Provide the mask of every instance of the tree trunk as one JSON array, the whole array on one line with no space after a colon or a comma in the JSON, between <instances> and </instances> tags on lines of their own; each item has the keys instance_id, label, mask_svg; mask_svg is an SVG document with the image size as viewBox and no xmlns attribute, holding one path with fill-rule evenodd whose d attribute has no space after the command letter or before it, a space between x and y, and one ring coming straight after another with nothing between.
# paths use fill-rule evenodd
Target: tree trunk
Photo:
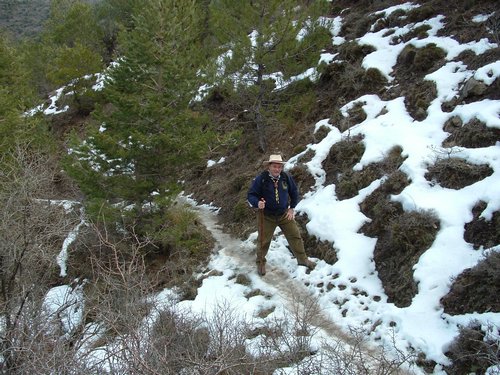
<instances>
[{"instance_id":1,"label":"tree trunk","mask_svg":"<svg viewBox=\"0 0 500 375\"><path fill-rule=\"evenodd\" d=\"M254 106L255 120L257 131L259 147L262 152L266 152L267 148L265 130L266 124L265 117L262 113L263 104L263 100L265 91L263 80L264 67L263 64L259 64L257 74L257 85L259 89L259 92Z\"/></svg>"}]
</instances>

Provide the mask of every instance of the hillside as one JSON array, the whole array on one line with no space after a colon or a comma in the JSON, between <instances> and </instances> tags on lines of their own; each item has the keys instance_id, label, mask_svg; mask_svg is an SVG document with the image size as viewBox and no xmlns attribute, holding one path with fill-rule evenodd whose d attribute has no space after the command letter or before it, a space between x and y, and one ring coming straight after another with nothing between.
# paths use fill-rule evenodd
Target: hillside
<instances>
[{"instance_id":1,"label":"hillside","mask_svg":"<svg viewBox=\"0 0 500 375\"><path fill-rule=\"evenodd\" d=\"M376 241L372 255L375 268L390 306L410 312L420 298L431 298L439 314L450 315L449 321L464 321L461 317L500 312L498 250L500 227L498 207L497 169L490 163L460 153L465 149L476 150L489 147L497 154L500 137L498 118L499 82L497 77L500 54L498 44L479 52L470 51L466 46L484 40L498 43L498 15L484 24L473 20L475 16L493 13L493 2L459 2L453 8L441 1L428 1L407 11L397 10L389 14L376 11L388 8L389 2L373 2L368 9L364 3L334 3L331 17L341 17L342 28L335 37L345 39L344 43L334 43L328 52L337 56L317 81L314 104L295 114L296 123L291 127L273 126L268 134L269 144L293 161L287 166L297 180L304 195L310 198L331 187L330 199L321 204L331 210L318 217L317 206L301 205L301 220L309 253L331 265L338 279L321 278L317 283L319 295L326 299L331 290L350 283L344 263L362 261L362 255L347 254L356 250L355 238L345 241L341 232L342 224L357 206L366 219L357 232ZM254 213L246 207L246 192L250 181L261 169L266 156L260 152L253 131L245 127L243 137L248 141L234 148L209 155L214 162L224 157L224 162L211 167L201 166L187 175L185 191L201 202L220 207L220 216L225 227L244 239L255 230ZM431 153L421 150L423 159L412 161L410 149L421 142L410 128L398 136L410 138L391 142L393 134L380 134L375 145L370 144L368 126L398 101L405 103L402 110L409 119L388 113L386 122L410 122L412 128L438 124L442 141L421 144ZM495 101L490 117L479 115L461 116L459 108L489 99ZM238 114L230 112L230 104L219 96L208 103L227 124ZM491 67L492 80L480 90L470 77L487 65ZM464 373L459 352L467 348L466 343L449 348L448 357L458 360L448 373ZM481 181L494 189L483 200L466 187ZM415 182L444 187L443 197L431 191L417 193ZM469 70L461 76L444 75L433 83L428 77L432 72ZM449 213L435 215L447 193L457 206L444 209ZM319 154L320 144L338 132L327 154ZM447 216L461 215L462 209L470 212L465 220L453 225ZM409 164L415 162L428 171L409 176ZM430 318L429 312L419 312L402 325ZM338 319L355 313L356 308L343 308L340 303ZM359 283L349 293L372 294ZM400 132L388 124L376 128L380 132ZM432 19L440 16L443 26L433 31ZM438 327L429 324L429 337L439 336ZM436 263L441 250L449 253L442 264ZM374 95L382 104L373 108L368 105ZM371 318L359 323L367 326L381 324ZM435 357L423 362L424 367L432 370ZM470 259L458 265L451 261L456 257ZM463 45L455 53L448 42ZM444 235L456 224L455 235ZM385 41L375 41L378 35L385 35ZM453 88L451 94L445 94L448 84ZM390 319L380 317L384 324L391 324ZM376 188L370 188L378 181L385 181ZM435 114L436 106L442 110L440 115ZM394 58L394 66L385 63ZM447 42L438 40L450 36ZM318 167L324 176L316 174Z\"/></svg>"},{"instance_id":2,"label":"hillside","mask_svg":"<svg viewBox=\"0 0 500 375\"><path fill-rule=\"evenodd\" d=\"M208 114L220 140L237 130L240 135L209 150L201 163L177 176L192 205L218 212L217 236L231 235L230 248L219 248L210 254L213 241L195 233L196 245L187 234L203 225L195 216L169 217L170 222L182 223L185 233L166 233L194 253L202 247L203 267L195 270L186 255L156 244L143 265L145 275L155 281L155 292L177 294L179 308L198 310L204 315L222 308L217 296L236 303L230 308L250 314L262 325L281 319L292 298L285 295L287 282L297 288L299 297L313 296L327 321L335 322L344 332L356 331L373 344L394 349L415 374L499 373L500 285L500 31L499 15L494 1L459 1L453 4L439 0L406 3L388 1L333 1L326 17L331 35L331 45L321 52L320 65L312 67L311 79L292 81L286 87L271 94L280 112L266 127L268 150L262 152L255 125L241 109L239 98L216 86L204 99L191 105L194 112ZM276 233L269 256L270 274L260 279L250 265L255 245L255 213L246 202L247 189L270 152L281 152L287 161L286 168L296 179L303 197L296 209L308 253L319 263L311 273L295 265L282 234ZM117 251L107 237L73 240L88 223L75 214L78 223L63 242L69 273L51 277L51 285L69 284L77 294L94 272L98 243ZM40 107L51 121L51 128L64 146L70 129L96 126L77 111L62 109L73 100L68 94ZM316 367L320 344L315 340L308 352L270 367L278 373L322 373ZM113 319L113 338L104 343L101 337L92 343L91 360L93 364L103 351L114 352L126 325L118 310L115 316L91 316L88 321ZM58 198L84 199L63 173L57 182ZM252 335L244 340L252 352L263 337L272 338L274 333L253 327ZM143 335L143 325L152 326L153 316L131 309L145 319L136 331ZM178 275L178 285L172 286L169 276ZM126 269L130 274L141 278L136 269ZM203 356L199 363L213 361ZM326 340L333 338L327 328Z\"/></svg>"},{"instance_id":3,"label":"hillside","mask_svg":"<svg viewBox=\"0 0 500 375\"><path fill-rule=\"evenodd\" d=\"M36 35L41 31L43 24L48 17L50 9L50 0L8 0L0 2L0 29L4 29L8 33L17 38L26 37L31 37Z\"/></svg>"}]
</instances>

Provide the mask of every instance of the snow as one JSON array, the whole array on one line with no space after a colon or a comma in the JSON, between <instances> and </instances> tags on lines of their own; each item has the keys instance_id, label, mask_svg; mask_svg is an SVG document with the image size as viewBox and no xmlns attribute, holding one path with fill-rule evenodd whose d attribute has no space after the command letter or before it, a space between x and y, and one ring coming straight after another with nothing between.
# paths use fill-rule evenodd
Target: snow
<instances>
[{"instance_id":1,"label":"snow","mask_svg":"<svg viewBox=\"0 0 500 375\"><path fill-rule=\"evenodd\" d=\"M80 284L73 287L65 285L55 287L49 290L45 297L43 306L46 320L49 325L48 332L53 332L54 330L61 329L63 334L69 337L78 329L82 321L84 311L83 284Z\"/></svg>"},{"instance_id":2,"label":"snow","mask_svg":"<svg viewBox=\"0 0 500 375\"><path fill-rule=\"evenodd\" d=\"M61 250L56 259L56 262L60 268L60 277L64 277L67 276L67 268L66 264L68 257L68 250L70 245L75 241L82 226L87 224L85 220L85 216L83 207L80 210L81 216L80 214L81 219L79 223L69 232L67 236L64 240Z\"/></svg>"},{"instance_id":3,"label":"snow","mask_svg":"<svg viewBox=\"0 0 500 375\"><path fill-rule=\"evenodd\" d=\"M448 63L424 78L436 84L438 96L429 107L426 119L417 122L406 110L403 96L386 101L375 95L365 95L345 105L340 109L345 117L352 106L361 103L367 115L365 120L343 133L325 118L317 122L316 130L325 129L327 134L321 141L307 145L306 150L289 158L286 170L301 162L307 152L310 161L303 161L316 181L312 190L305 192L296 212L308 217L307 231L320 240L334 242L338 260L334 266L318 259L316 268L308 275L303 267L298 267L286 247L287 243L278 229L268 255L269 272L284 272L287 279L307 286L326 314L346 331L351 327L361 327L374 342L388 345L392 332L399 350L415 349L424 353L427 359L436 361L435 374L444 374L441 366L450 363L445 353L461 327L474 320L483 325L497 327L492 337L498 337L500 313L478 313L453 316L444 313L439 300L448 293L453 278L466 269L475 266L488 252L500 250L498 245L489 249L474 250L463 238L464 225L471 220L471 208L482 199L488 206L481 216L490 221L492 213L500 209L500 141L493 146L473 149L441 147L448 134L443 129L444 123L453 116L459 116L464 123L476 118L492 128L500 128L500 100L484 100L460 104L450 113L443 112L440 105L458 96L461 87L471 76L489 86L500 76L500 60L472 71L463 62L453 60L465 49L480 54L499 46L484 39L462 45L451 37L437 35L445 21L444 16L438 16L426 21L388 30L371 31L358 39L358 43L372 46L376 49L363 59L363 68L377 68L394 84L393 70L399 54L407 44L420 48L432 43L445 50ZM418 283L418 291L408 307L400 308L389 302L376 271L373 259L376 240L357 232L369 219L360 211L359 203L382 183L384 178L375 181L352 198L339 201L335 193L335 186L327 183L322 165L332 146L350 136L363 135L365 151L355 170L360 170L372 163L382 160L393 147L400 146L406 159L400 168L412 181L400 194L391 197L408 211L433 209L440 221L440 229L434 242L420 258L414 268L414 277ZM260 310L275 306L274 316L281 316L286 308L277 288L264 277L257 276L256 269L242 267L234 251L252 260L254 256L256 237L255 231L246 241L217 249L208 265L222 274L205 277L195 300L178 302L181 306L192 311L209 315L217 311L217 307L223 300L240 313L243 320L255 319ZM458 190L429 185L424 176L428 166L443 157L459 157L476 164L488 164L495 172L483 180ZM48 294L46 302L53 312L72 298L74 292L55 288ZM246 272L254 289L260 289L266 296L245 297L250 287L236 283L234 276L239 272ZM401 42L394 42L420 25L429 25L428 37ZM338 35L341 28L341 17L331 21L332 44L344 43ZM71 330L81 311L69 310L64 322L66 329ZM384 10L385 17L397 10L415 7L411 2ZM335 63L337 56L324 53L319 62ZM301 75L290 80L316 76L316 67ZM76 229L68 235L62 250L74 239ZM223 157L218 161L208 160L207 169L228 159ZM275 73L278 88L290 83L280 81L280 72ZM53 101L44 113L58 113ZM329 291L316 286L330 283L336 286ZM484 22L489 16L477 15L473 22ZM217 208L196 206L216 212ZM356 289L366 293L352 293ZM234 80L245 79L238 76Z\"/></svg>"}]
</instances>

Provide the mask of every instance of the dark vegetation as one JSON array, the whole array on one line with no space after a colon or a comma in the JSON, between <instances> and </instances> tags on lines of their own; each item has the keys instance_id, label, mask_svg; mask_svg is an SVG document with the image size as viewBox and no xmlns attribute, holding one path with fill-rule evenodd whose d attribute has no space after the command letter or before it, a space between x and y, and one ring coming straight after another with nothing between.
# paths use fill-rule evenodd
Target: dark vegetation
<instances>
[{"instance_id":1,"label":"dark vegetation","mask_svg":"<svg viewBox=\"0 0 500 375\"><path fill-rule=\"evenodd\" d=\"M338 52L341 62L323 66L318 83L298 82L279 92L269 92L262 102L267 111L250 113L244 110L254 92L235 92L223 85L213 88L204 101L190 107L175 124L196 123L195 137L204 138L202 157L180 167L154 170L184 182L181 188L203 203L212 203L220 208L221 224L234 235L245 238L255 230L255 214L246 204L246 193L251 180L261 169L265 155L256 132L258 114L271 114L265 128L268 151L282 151L285 159L302 151L308 143L318 142L328 130L312 131L316 120L326 118L343 133L367 117L360 103L352 107L345 118L338 110L346 103L364 94L376 94L385 99L404 96L407 110L416 121L426 119L428 106L437 96L435 85L422 77L444 64L444 51L432 44L419 48L409 45L399 54L392 86L378 69L365 70L361 65L363 57L372 51L372 47L359 45L356 41L374 26L374 30L420 22L440 14L446 17L446 28L440 33L453 36L462 43L486 37L499 42L498 12L486 26L471 24L471 15L496 11L493 1L461 0L450 6L449 1L437 0L422 2L422 6L407 12L399 11L386 18L373 12L396 3L388 0L365 2L343 0L333 2L326 14L345 18L341 35L349 41L339 46L327 46L329 52ZM124 217L101 199L90 201L98 183L90 168L79 186L64 172L53 172L51 198L90 199L87 208L93 219L73 247L68 266L71 274L61 280L53 266L43 279L49 286L67 283L76 278L93 280L88 321L112 321L115 336L128 326L118 306L131 294L139 301L140 293L135 288L145 282L144 294L166 287L179 286L183 298L194 298L200 281L192 275L202 270L214 244L208 234L192 213L168 200L147 202L165 204L158 216L142 211ZM434 240L441 225L432 211L405 212L390 196L401 192L409 183L408 176L399 169L404 160L401 148L394 148L379 162L354 171L364 152L363 137L348 135L335 145L323 163L327 184L334 184L338 200L351 198L375 180L382 179L381 185L360 203L360 209L371 221L359 229L363 234L377 239L374 261L389 301L402 308L409 305L418 288L413 276L413 267ZM56 140L55 160L47 162L55 170L73 137L90 134L102 119L120 122L125 119L112 117L118 107L130 108L129 103L121 103L92 90L83 90L91 83L79 81L80 95L64 96L59 105L69 104L70 111L50 118L44 125ZM500 259L497 252L491 252L476 266L465 271L451 282L450 292L441 301L445 313L452 315L479 312L500 312ZM208 344L205 329L195 327L201 324L168 312L153 330L152 354L167 346L177 349L180 357L171 359L174 369L184 368L178 360L190 344L196 357L206 352ZM498 358L498 347L484 338L484 333L477 327L464 327L448 354L454 364L447 369L454 374L481 372ZM490 166L473 164L452 153L444 155L437 154L426 175L428 182L450 189L460 189L483 179L493 172ZM0 24L17 37L39 35L43 21L48 15L47 1L9 1L0 3ZM500 140L500 131L486 126L475 118L464 124L459 117L450 117L445 126L449 136L441 145L474 148L494 146ZM464 239L478 251L500 244L500 215L497 210L487 217L481 215L486 209L485 202L478 202L471 212L472 220L464 226ZM499 98L499 81L487 86L471 80L462 87L460 96L442 106L449 113L458 105L472 99ZM335 246L309 235L306 230L307 217L298 217L309 254L333 264L337 261ZM500 53L498 48L479 56L465 52L458 58L472 69L499 60ZM96 50L104 61L109 61L117 46L117 31L109 27ZM34 69L26 76L37 85L38 94L47 94L67 78L48 74L51 79L36 80L40 70ZM303 164L309 160L306 154L301 163L291 171L303 193L314 185L314 180ZM424 25L402 38L425 38L430 27ZM154 118L159 105L146 112L128 113L140 120ZM115 301L107 316L98 316L106 295ZM141 198L151 193L146 180L133 191ZM104 193L116 189L115 202L124 188L104 181ZM215 159L226 157L225 163L206 168L206 158ZM54 232L52 240L54 250L60 248L63 235ZM30 49L37 63L50 62L47 57ZM244 355L239 341L235 346L235 364ZM167 358L152 356L148 361L153 367ZM148 307L137 301L137 313L143 315ZM87 55L88 50L82 47L71 60ZM101 139L103 147L116 144L114 139ZM128 18L123 27L133 29L133 21ZM266 362L260 369L263 373L273 367ZM39 222L34 234L46 229ZM125 283L124 275L139 277ZM176 332L171 341L166 338L170 332ZM72 38L68 45L80 45ZM90 74L100 70L94 66Z\"/></svg>"}]
</instances>

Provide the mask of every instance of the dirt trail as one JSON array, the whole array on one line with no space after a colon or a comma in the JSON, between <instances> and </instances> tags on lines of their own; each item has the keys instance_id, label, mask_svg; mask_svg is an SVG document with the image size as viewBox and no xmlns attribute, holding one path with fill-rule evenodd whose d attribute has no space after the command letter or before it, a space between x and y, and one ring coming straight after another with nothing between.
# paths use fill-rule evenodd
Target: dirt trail
<instances>
[{"instance_id":1,"label":"dirt trail","mask_svg":"<svg viewBox=\"0 0 500 375\"><path fill-rule=\"evenodd\" d=\"M289 311L298 311L308 314L308 319L312 325L322 330L331 337L338 339L350 345L359 345L354 338L343 332L325 313L320 310L315 298L310 292L305 285L290 277L288 273L280 267L272 267L262 278L264 282L277 289L285 305ZM236 260L238 264L238 271L247 273L256 272L255 257L255 252L242 251L242 241L231 236L223 231L221 227L217 222L217 214L212 210L204 206L192 206L194 210L198 213L201 221L212 234L216 242L216 250L221 251L224 255L229 256Z\"/></svg>"},{"instance_id":2,"label":"dirt trail","mask_svg":"<svg viewBox=\"0 0 500 375\"><path fill-rule=\"evenodd\" d=\"M332 339L349 345L358 347L364 354L365 360L381 358L381 352L379 348L369 345L342 331L320 307L316 298L311 294L306 285L294 279L283 269L279 267L272 267L261 280L278 290L278 294L287 309L292 313L307 314L307 319L311 325L321 330ZM216 250L234 259L238 266L236 271L245 274L256 273L255 256L255 251L242 251L243 245L242 241L224 232L222 226L217 223L217 213L206 206L198 206L191 201L185 200L198 214L201 221L214 237ZM393 374L411 375L415 372L413 372L399 368Z\"/></svg>"}]
</instances>

